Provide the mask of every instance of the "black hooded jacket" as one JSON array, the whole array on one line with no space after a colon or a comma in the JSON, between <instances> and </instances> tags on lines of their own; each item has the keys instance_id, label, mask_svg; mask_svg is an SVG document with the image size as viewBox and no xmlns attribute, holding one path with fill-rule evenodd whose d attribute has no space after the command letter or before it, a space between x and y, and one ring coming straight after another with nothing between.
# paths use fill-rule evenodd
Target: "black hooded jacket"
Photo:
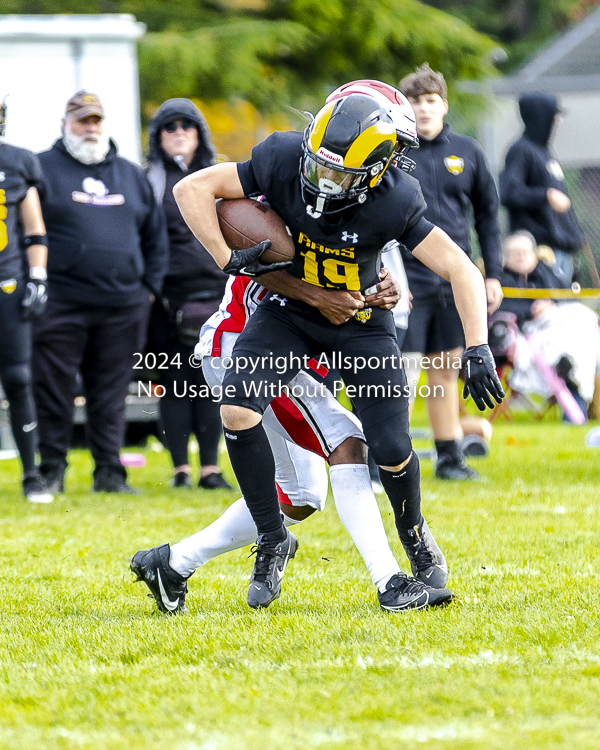
<instances>
[{"instance_id":1,"label":"black hooded jacket","mask_svg":"<svg viewBox=\"0 0 600 750\"><path fill-rule=\"evenodd\" d=\"M162 205L166 217L170 248L169 269L164 284L163 295L174 308L187 299L220 299L224 292L228 276L222 272L210 254L195 237L183 219L173 196L173 186L187 174L212 165L216 160L216 153L206 121L196 106L188 99L178 98L165 101L157 111L149 123L149 143L147 175L152 185L157 202ZM199 144L188 170L184 170L171 158L166 155L160 145L160 134L162 126L176 119L188 119L197 124Z\"/></svg>"},{"instance_id":2,"label":"black hooded jacket","mask_svg":"<svg viewBox=\"0 0 600 750\"><path fill-rule=\"evenodd\" d=\"M560 111L556 98L542 92L533 92L522 95L519 101L519 108L525 128L523 134L509 149L506 156L504 170L500 177L500 193L501 201L508 211L510 231L527 230L532 233L538 244L547 245L556 250L571 253L577 252L582 242L581 231L573 210L561 214L552 209L547 200L547 190L552 187L567 194L564 173L548 147L556 114Z\"/></svg>"},{"instance_id":3,"label":"black hooded jacket","mask_svg":"<svg viewBox=\"0 0 600 750\"><path fill-rule=\"evenodd\" d=\"M471 257L470 237L471 211L485 266L486 277L499 279L502 273L500 228L498 222L498 194L492 174L482 148L474 139L454 133L449 125L445 124L441 132L433 140L420 139L420 149L411 151L410 158L417 162L413 176L419 180L427 206L424 217L443 230ZM403 249L402 253L411 292L415 295L430 296L443 293L445 297L452 299L451 285L428 268L410 253Z\"/></svg>"},{"instance_id":4,"label":"black hooded jacket","mask_svg":"<svg viewBox=\"0 0 600 750\"><path fill-rule=\"evenodd\" d=\"M164 220L155 200L150 184L140 167L117 155L116 144L112 141L106 158L98 164L86 165L74 158L59 138L49 150L39 154L43 177L39 187L42 210L48 237L48 285L50 295L70 302L102 306L129 306L148 298L149 291L156 295L160 293L166 268L168 248Z\"/></svg>"}]
</instances>

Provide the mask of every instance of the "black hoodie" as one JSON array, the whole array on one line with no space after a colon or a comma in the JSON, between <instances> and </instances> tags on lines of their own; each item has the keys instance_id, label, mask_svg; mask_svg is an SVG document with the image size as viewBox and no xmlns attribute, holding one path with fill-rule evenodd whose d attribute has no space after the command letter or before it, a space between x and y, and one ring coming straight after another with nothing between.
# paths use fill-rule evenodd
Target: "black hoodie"
<instances>
[{"instance_id":1,"label":"black hoodie","mask_svg":"<svg viewBox=\"0 0 600 750\"><path fill-rule=\"evenodd\" d=\"M168 244L162 212L158 209L151 187L142 170L136 165L117 155L116 145L112 141L106 158L98 164L86 165L74 158L59 138L50 150L39 155L43 176L39 189L48 242L48 275L50 295L70 302L102 306L129 306L148 298L149 291L156 295L160 293L167 263Z\"/></svg>"},{"instance_id":2,"label":"black hoodie","mask_svg":"<svg viewBox=\"0 0 600 750\"><path fill-rule=\"evenodd\" d=\"M149 123L149 143L147 175L152 185L158 203L162 204L166 217L170 248L169 269L164 283L163 296L175 307L187 299L220 299L224 292L228 276L222 272L210 254L194 236L183 219L172 193L174 185L187 174L212 165L216 160L216 153L206 121L196 106L188 99L177 98L164 101ZM162 126L176 119L188 119L197 124L199 144L188 170L184 170L171 158L166 155L160 145L160 134Z\"/></svg>"},{"instance_id":3,"label":"black hoodie","mask_svg":"<svg viewBox=\"0 0 600 750\"><path fill-rule=\"evenodd\" d=\"M549 144L555 116L560 110L555 97L541 92L523 94L519 100L519 108L525 128L523 134L510 148L506 155L504 172L500 175L500 193L501 201L508 211L511 232L525 229L532 233L538 244L547 245L554 249L569 253L577 253L582 241L581 231L573 210L560 214L551 208L547 200L547 189L554 188L568 194L562 169L550 151Z\"/></svg>"}]
</instances>

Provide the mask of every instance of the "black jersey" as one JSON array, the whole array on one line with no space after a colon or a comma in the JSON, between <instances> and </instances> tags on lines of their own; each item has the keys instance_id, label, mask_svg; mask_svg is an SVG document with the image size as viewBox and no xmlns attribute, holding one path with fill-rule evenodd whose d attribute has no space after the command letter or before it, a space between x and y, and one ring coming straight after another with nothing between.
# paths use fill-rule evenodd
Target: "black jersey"
<instances>
[{"instance_id":1,"label":"black jersey","mask_svg":"<svg viewBox=\"0 0 600 750\"><path fill-rule=\"evenodd\" d=\"M296 254L289 272L304 281L322 287L347 290L364 291L378 282L381 265L381 250L390 240L398 240L412 251L430 232L434 226L422 216L427 208L418 182L407 174L393 167L387 170L378 186L368 194L366 202L343 214L343 218L333 225L324 217L315 219L307 214L301 191L300 164L302 149L302 134L298 132L276 132L254 148L250 160L238 165L238 173L245 195L264 194L273 208L287 223L296 244Z\"/></svg>"},{"instance_id":2,"label":"black jersey","mask_svg":"<svg viewBox=\"0 0 600 750\"><path fill-rule=\"evenodd\" d=\"M37 185L41 178L41 169L37 157L29 151L0 142L0 281L21 277L25 261L22 245L22 231L19 205L24 199L29 188Z\"/></svg>"}]
</instances>

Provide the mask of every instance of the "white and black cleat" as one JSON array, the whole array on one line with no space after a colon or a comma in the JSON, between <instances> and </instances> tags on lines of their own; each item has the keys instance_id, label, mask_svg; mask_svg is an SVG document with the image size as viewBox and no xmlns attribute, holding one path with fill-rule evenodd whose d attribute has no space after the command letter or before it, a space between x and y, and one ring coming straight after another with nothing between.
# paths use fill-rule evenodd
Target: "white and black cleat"
<instances>
[{"instance_id":1,"label":"white and black cleat","mask_svg":"<svg viewBox=\"0 0 600 750\"><path fill-rule=\"evenodd\" d=\"M415 578L433 588L444 589L448 579L448 567L446 561L429 528L426 521L423 517L421 521L415 528L400 531L399 536L410 563L412 573Z\"/></svg>"},{"instance_id":2,"label":"white and black cleat","mask_svg":"<svg viewBox=\"0 0 600 750\"><path fill-rule=\"evenodd\" d=\"M49 489L47 484L37 469L35 469L24 474L22 478L22 483L23 493L28 502L36 504L48 504L54 501L54 496Z\"/></svg>"},{"instance_id":3,"label":"white and black cleat","mask_svg":"<svg viewBox=\"0 0 600 750\"><path fill-rule=\"evenodd\" d=\"M258 538L257 545L252 548L252 554L257 553L248 591L247 603L252 608L266 608L276 599L280 597L281 583L288 561L294 557L299 546L298 539L286 528L286 539L274 545L267 544L264 539L264 535Z\"/></svg>"},{"instance_id":4,"label":"white and black cleat","mask_svg":"<svg viewBox=\"0 0 600 750\"><path fill-rule=\"evenodd\" d=\"M150 591L160 612L171 615L185 614L187 610L185 604L187 589L187 580L170 567L170 544L163 545L145 550L141 550L135 553L130 562L130 568L136 576L138 581L143 581Z\"/></svg>"},{"instance_id":5,"label":"white and black cleat","mask_svg":"<svg viewBox=\"0 0 600 750\"><path fill-rule=\"evenodd\" d=\"M386 611L396 612L414 609L436 606L450 602L454 596L449 589L435 589L403 573L397 573L387 582L385 590L378 593L378 599L381 608Z\"/></svg>"}]
</instances>

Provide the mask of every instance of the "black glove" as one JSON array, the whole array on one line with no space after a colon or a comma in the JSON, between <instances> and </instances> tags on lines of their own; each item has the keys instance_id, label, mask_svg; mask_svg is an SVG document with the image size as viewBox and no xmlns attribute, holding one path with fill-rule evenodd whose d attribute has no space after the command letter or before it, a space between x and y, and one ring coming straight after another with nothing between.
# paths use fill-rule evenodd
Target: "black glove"
<instances>
[{"instance_id":1,"label":"black glove","mask_svg":"<svg viewBox=\"0 0 600 750\"><path fill-rule=\"evenodd\" d=\"M47 301L46 282L38 279L32 279L27 283L22 303L21 318L26 321L36 319L42 315L45 309Z\"/></svg>"},{"instance_id":2,"label":"black glove","mask_svg":"<svg viewBox=\"0 0 600 750\"><path fill-rule=\"evenodd\" d=\"M501 403L505 395L502 385L497 375L494 358L487 344L467 348L463 356L465 363L465 383L463 391L463 398L467 399L470 394L479 410L483 411L487 406L494 409L494 404L489 395L493 396L497 403Z\"/></svg>"},{"instance_id":3,"label":"black glove","mask_svg":"<svg viewBox=\"0 0 600 750\"><path fill-rule=\"evenodd\" d=\"M257 245L246 249L236 250L232 250L229 262L224 266L223 271L235 276L243 275L251 277L257 277L263 274L285 269L291 266L291 262L280 262L269 264L263 264L259 262L259 257L267 250L271 247L271 240L266 240L261 242Z\"/></svg>"}]
</instances>

